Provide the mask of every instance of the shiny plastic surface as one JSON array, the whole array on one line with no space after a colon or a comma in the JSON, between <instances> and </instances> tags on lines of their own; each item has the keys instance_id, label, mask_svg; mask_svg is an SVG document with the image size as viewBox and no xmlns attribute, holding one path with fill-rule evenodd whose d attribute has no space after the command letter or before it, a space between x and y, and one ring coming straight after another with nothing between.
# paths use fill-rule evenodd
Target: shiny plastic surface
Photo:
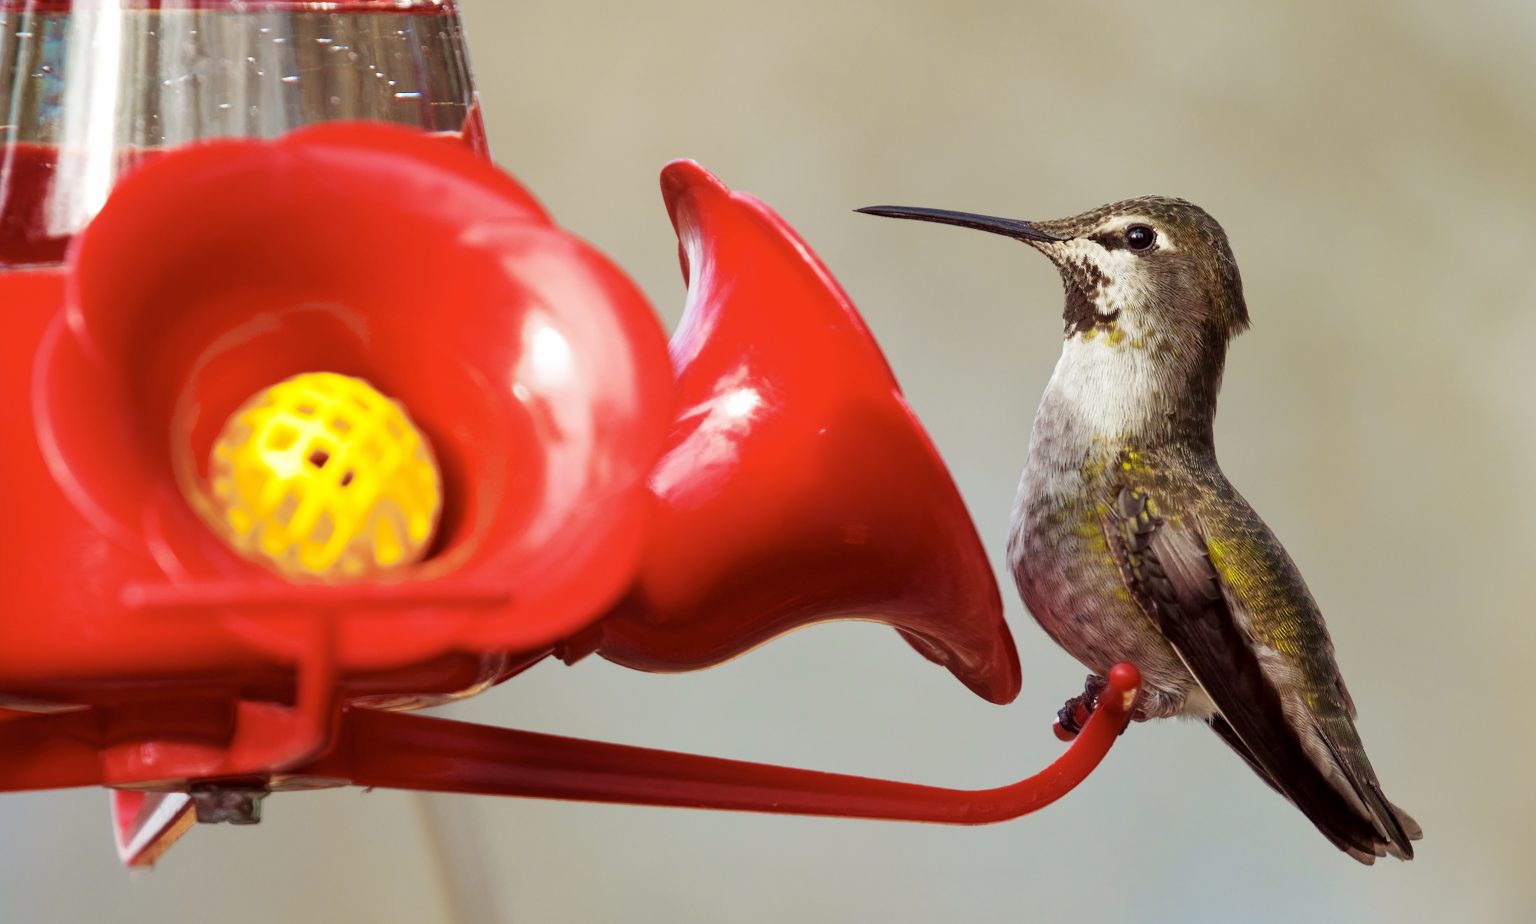
<instances>
[{"instance_id":1,"label":"shiny plastic surface","mask_svg":"<svg viewBox=\"0 0 1536 924\"><path fill-rule=\"evenodd\" d=\"M75 703L111 705L92 720L116 728L104 781L123 783L275 769L319 751L340 701L359 696L406 706L477 688L520 669L600 614L630 583L639 554L648 499L642 486L664 440L672 384L662 332L644 298L608 260L555 226L517 184L463 147L411 131L358 123L315 127L272 143L222 142L171 153L133 173L78 242L69 271L0 274L5 510L27 529L3 531L6 619L0 621L0 708L33 709ZM179 487L206 490L211 445L229 412L265 385L317 367L363 377L408 406L439 454L446 498L441 528L428 558L387 583L323 586L290 584L236 554L196 516ZM161 735L175 744L139 747Z\"/></svg>"},{"instance_id":2,"label":"shiny plastic surface","mask_svg":"<svg viewBox=\"0 0 1536 924\"><path fill-rule=\"evenodd\" d=\"M792 229L760 200L730 190L693 162L669 164L662 176L662 190L678 236L689 301L671 346L678 379L678 410L666 454L651 477L656 523L636 587L614 614L566 648L567 659L595 650L614 662L645 670L684 670L714 664L806 623L837 618L871 619L899 627L915 647L989 701L1008 702L1020 689L1019 663L987 557L944 464L914 416L865 324L829 272Z\"/></svg>"}]
</instances>

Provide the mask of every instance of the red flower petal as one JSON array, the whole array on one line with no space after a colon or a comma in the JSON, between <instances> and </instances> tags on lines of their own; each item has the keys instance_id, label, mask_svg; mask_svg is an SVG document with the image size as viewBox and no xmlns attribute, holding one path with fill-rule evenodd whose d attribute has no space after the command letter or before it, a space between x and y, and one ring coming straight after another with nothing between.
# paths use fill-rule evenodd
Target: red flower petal
<instances>
[{"instance_id":1,"label":"red flower petal","mask_svg":"<svg viewBox=\"0 0 1536 924\"><path fill-rule=\"evenodd\" d=\"M173 620L179 631L210 646L234 633L246 649L291 661L301 641L263 611L334 616L342 621L336 655L345 690L399 691L416 682L438 690L492 679L511 667L502 652L537 654L596 617L630 582L643 537L644 482L663 440L672 384L661 331L652 311L627 277L596 251L555 226L520 185L459 145L389 126L360 123L318 125L273 142L223 141L172 152L138 169L121 183L73 249L67 311L46 340L35 380L37 428L51 471L88 522L126 548L153 555L165 577L133 590L125 606L188 614ZM391 590L291 585L231 552L186 501L204 492L209 449L228 414L253 394L297 372L325 370L360 376L405 406L433 442L445 479L445 508L434 553ZM109 651L147 619L120 611L92 622L95 636L76 638L62 613L59 644L101 646L104 671L134 665ZM428 657L468 652L468 665L425 667ZM347 688L348 676L408 666L418 673L374 675ZM193 644L179 666L209 672Z\"/></svg>"},{"instance_id":2,"label":"red flower petal","mask_svg":"<svg viewBox=\"0 0 1536 924\"><path fill-rule=\"evenodd\" d=\"M678 235L689 294L684 318L672 341L680 408L667 451L650 482L659 506L638 589L587 644L618 663L653 670L677 670L714 664L799 625L826 618L869 618L896 625L922 654L948 668L972 690L994 702L1011 701L1020 687L1019 667L990 564L942 461L901 396L888 365L852 304L812 251L778 215L752 196L732 192L694 162L668 165L661 184Z\"/></svg>"}]
</instances>

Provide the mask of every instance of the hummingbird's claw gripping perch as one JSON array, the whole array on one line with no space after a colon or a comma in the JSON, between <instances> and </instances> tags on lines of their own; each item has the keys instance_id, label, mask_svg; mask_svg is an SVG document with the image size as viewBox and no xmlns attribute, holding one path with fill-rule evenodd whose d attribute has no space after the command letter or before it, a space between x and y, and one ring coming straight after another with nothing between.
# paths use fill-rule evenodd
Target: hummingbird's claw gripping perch
<instances>
[{"instance_id":1,"label":"hummingbird's claw gripping perch","mask_svg":"<svg viewBox=\"0 0 1536 924\"><path fill-rule=\"evenodd\" d=\"M1091 710L1091 704L1085 702L1085 697L1079 695L1066 701L1062 708L1058 711L1053 731L1058 739L1064 741L1073 740L1081 730L1086 719Z\"/></svg>"},{"instance_id":2,"label":"hummingbird's claw gripping perch","mask_svg":"<svg viewBox=\"0 0 1536 924\"><path fill-rule=\"evenodd\" d=\"M1079 734L1090 715L1098 708L1100 697L1108 685L1108 680L1098 675L1089 675L1085 680L1083 693L1068 699L1057 713L1057 720L1052 728L1058 740L1071 741Z\"/></svg>"}]
</instances>

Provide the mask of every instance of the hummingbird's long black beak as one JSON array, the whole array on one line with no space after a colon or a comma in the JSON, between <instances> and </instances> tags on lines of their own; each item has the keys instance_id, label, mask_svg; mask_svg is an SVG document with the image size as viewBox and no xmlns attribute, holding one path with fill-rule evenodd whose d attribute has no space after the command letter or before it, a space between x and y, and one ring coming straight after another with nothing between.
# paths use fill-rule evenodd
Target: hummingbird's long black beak
<instances>
[{"instance_id":1,"label":"hummingbird's long black beak","mask_svg":"<svg viewBox=\"0 0 1536 924\"><path fill-rule=\"evenodd\" d=\"M1006 236L1023 241L1061 242L1068 239L1035 227L1026 221L955 211L914 207L872 206L855 210L862 213L886 217L917 220L954 225Z\"/></svg>"}]
</instances>

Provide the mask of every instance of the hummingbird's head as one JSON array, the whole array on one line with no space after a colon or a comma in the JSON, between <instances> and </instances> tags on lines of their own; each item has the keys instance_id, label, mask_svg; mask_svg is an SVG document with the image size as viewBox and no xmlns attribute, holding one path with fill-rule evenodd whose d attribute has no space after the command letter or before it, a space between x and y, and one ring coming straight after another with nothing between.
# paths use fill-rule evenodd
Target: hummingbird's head
<instances>
[{"instance_id":1,"label":"hummingbird's head","mask_svg":"<svg viewBox=\"0 0 1536 924\"><path fill-rule=\"evenodd\" d=\"M878 206L858 210L870 214L951 224L1016 238L1047 256L1060 270L1066 294L1064 317L1067 338L1116 332L1141 343L1159 342L1185 350L1204 344L1222 347L1249 324L1238 269L1222 227L1200 207L1181 199L1150 196L1116 202L1069 218L1034 222L934 209Z\"/></svg>"},{"instance_id":2,"label":"hummingbird's head","mask_svg":"<svg viewBox=\"0 0 1536 924\"><path fill-rule=\"evenodd\" d=\"M1068 408L1096 432L1135 434L1144 439L1171 436L1209 440L1227 349L1232 338L1249 324L1238 269L1221 226L1202 209L1182 199L1143 197L1110 204L1070 218L1033 222L933 209L879 206L858 210L870 214L951 224L1016 238L1047 256L1060 271L1066 294L1064 314L1066 342L1052 384L1057 404Z\"/></svg>"}]
</instances>

